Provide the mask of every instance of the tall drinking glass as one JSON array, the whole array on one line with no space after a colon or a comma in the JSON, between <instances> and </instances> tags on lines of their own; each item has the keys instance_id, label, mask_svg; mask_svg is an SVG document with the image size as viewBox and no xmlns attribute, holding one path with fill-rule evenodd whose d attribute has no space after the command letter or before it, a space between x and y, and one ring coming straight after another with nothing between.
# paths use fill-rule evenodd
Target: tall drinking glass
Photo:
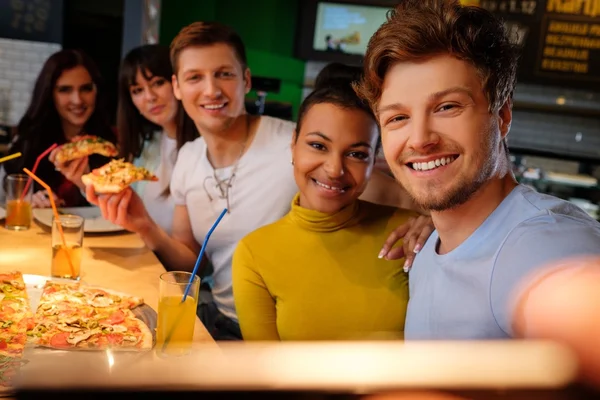
<instances>
[{"instance_id":1,"label":"tall drinking glass","mask_svg":"<svg viewBox=\"0 0 600 400\"><path fill-rule=\"evenodd\" d=\"M184 292L192 274L188 272L172 271L161 274L160 278L157 332L157 348L160 353L168 355L184 355L190 353L192 345L199 293L200 281L199 277L195 275L192 284L185 301L182 302Z\"/></svg>"},{"instance_id":2,"label":"tall drinking glass","mask_svg":"<svg viewBox=\"0 0 600 400\"><path fill-rule=\"evenodd\" d=\"M77 215L61 215L60 220L52 219L52 253L51 276L61 278L79 280L81 275L81 269L82 249L84 233L84 218ZM59 227L62 228L62 236Z\"/></svg>"},{"instance_id":3,"label":"tall drinking glass","mask_svg":"<svg viewBox=\"0 0 600 400\"><path fill-rule=\"evenodd\" d=\"M31 201L33 190L33 185L30 185L26 193L22 196L24 190L29 178L26 174L12 174L7 176L6 181L6 213L5 226L7 229L19 231L22 230L27 230L31 227L32 213Z\"/></svg>"}]
</instances>

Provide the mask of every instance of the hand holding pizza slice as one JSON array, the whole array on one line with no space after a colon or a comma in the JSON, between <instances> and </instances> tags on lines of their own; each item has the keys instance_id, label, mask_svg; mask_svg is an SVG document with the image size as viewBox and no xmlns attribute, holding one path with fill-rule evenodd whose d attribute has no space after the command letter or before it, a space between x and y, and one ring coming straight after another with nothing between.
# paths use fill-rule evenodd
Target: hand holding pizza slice
<instances>
[{"instance_id":1,"label":"hand holding pizza slice","mask_svg":"<svg viewBox=\"0 0 600 400\"><path fill-rule=\"evenodd\" d=\"M113 160L101 167L94 170L90 173L82 176L83 183L87 186L92 186L95 192L99 194L119 193L136 181L146 180L153 181L158 181L157 177L145 168L136 166L121 159L117 160Z\"/></svg>"}]
</instances>

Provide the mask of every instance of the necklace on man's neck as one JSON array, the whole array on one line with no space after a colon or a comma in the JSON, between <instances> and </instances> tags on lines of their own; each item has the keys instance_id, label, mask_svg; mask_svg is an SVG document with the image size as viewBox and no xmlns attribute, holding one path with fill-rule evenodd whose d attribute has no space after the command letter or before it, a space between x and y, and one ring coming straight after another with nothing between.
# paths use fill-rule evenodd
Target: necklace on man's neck
<instances>
[{"instance_id":1,"label":"necklace on man's neck","mask_svg":"<svg viewBox=\"0 0 600 400\"><path fill-rule=\"evenodd\" d=\"M216 170L213 166L213 177L207 176L204 181L204 188L211 203L213 199L206 187L207 180L211 178L215 180L215 186L219 192L219 198L227 200L227 212L230 213L229 192L233 184L233 181L236 175L237 170L250 136L250 116L246 113L246 134L238 157L232 168L231 174L226 178L220 179L217 175Z\"/></svg>"}]
</instances>

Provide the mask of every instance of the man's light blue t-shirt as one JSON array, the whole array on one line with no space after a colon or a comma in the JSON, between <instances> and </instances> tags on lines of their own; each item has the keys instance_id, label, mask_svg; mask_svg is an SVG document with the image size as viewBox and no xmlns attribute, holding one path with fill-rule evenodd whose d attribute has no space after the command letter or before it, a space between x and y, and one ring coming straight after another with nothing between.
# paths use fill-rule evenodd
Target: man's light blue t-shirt
<instances>
[{"instance_id":1,"label":"man's light blue t-shirt","mask_svg":"<svg viewBox=\"0 0 600 400\"><path fill-rule=\"evenodd\" d=\"M409 275L410 296L405 327L405 338L409 340L449 339L498 339L511 337L511 296L521 279L536 269L569 256L600 255L600 224L575 205L563 200L537 192L523 185L518 185L474 233L457 248L443 256L436 253L439 239L436 231L432 234L416 258Z\"/></svg>"}]
</instances>

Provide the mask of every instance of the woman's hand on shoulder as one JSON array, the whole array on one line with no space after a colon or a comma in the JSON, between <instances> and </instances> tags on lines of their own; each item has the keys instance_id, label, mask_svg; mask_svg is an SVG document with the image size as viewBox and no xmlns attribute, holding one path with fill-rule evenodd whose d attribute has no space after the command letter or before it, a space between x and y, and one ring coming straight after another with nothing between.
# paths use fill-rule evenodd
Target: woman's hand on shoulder
<instances>
[{"instance_id":1,"label":"woman's hand on shoulder","mask_svg":"<svg viewBox=\"0 0 600 400\"><path fill-rule=\"evenodd\" d=\"M435 229L431 217L426 215L417 215L419 216L409 218L407 222L401 225L391 232L384 244L379 254L379 258L384 258L387 260L397 260L405 257L404 270L407 272L411 267L416 255L422 248L429 237ZM400 247L392 248L396 243L403 238L403 245Z\"/></svg>"}]
</instances>

